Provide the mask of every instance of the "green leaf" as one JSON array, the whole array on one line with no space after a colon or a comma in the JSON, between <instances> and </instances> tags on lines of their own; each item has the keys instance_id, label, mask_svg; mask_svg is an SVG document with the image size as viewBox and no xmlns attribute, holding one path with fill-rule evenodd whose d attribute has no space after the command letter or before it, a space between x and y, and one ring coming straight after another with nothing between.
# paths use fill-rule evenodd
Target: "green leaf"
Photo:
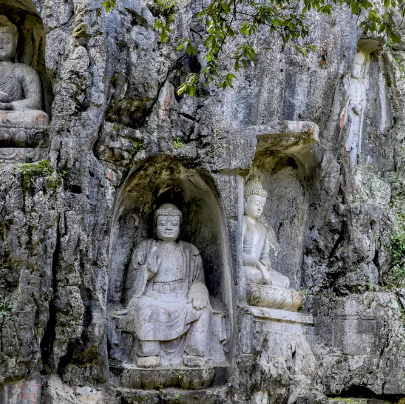
<instances>
[{"instance_id":1,"label":"green leaf","mask_svg":"<svg viewBox=\"0 0 405 404\"><path fill-rule=\"evenodd\" d=\"M397 34L393 32L392 32L390 36L393 42L396 43L401 43L401 39L398 34Z\"/></svg>"}]
</instances>

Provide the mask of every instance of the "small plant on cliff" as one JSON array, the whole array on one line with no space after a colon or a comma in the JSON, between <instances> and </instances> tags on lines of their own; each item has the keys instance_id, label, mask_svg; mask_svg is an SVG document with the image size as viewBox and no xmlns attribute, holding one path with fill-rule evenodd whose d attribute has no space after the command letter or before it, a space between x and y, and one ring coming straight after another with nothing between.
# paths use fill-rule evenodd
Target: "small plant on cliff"
<instances>
[{"instance_id":1,"label":"small plant on cliff","mask_svg":"<svg viewBox=\"0 0 405 404\"><path fill-rule=\"evenodd\" d=\"M10 300L9 300L4 297L0 302L0 313L4 316L5 316L11 311L12 307Z\"/></svg>"},{"instance_id":2,"label":"small plant on cliff","mask_svg":"<svg viewBox=\"0 0 405 404\"><path fill-rule=\"evenodd\" d=\"M32 177L35 176L42 176L51 175L54 171L49 161L48 160L44 160L37 163L24 163L18 166L18 169L24 174L22 175Z\"/></svg>"},{"instance_id":3,"label":"small plant on cliff","mask_svg":"<svg viewBox=\"0 0 405 404\"><path fill-rule=\"evenodd\" d=\"M182 140L178 137L173 140L173 147L176 149L180 149L184 147L184 144Z\"/></svg>"},{"instance_id":4,"label":"small plant on cliff","mask_svg":"<svg viewBox=\"0 0 405 404\"><path fill-rule=\"evenodd\" d=\"M138 153L140 151L145 149L144 142L141 140L135 140L137 141L133 141L132 150L134 153Z\"/></svg>"},{"instance_id":5,"label":"small plant on cliff","mask_svg":"<svg viewBox=\"0 0 405 404\"><path fill-rule=\"evenodd\" d=\"M111 9L112 9L116 7L116 1L114 0L107 0L103 2L102 5L108 13Z\"/></svg>"},{"instance_id":6,"label":"small plant on cliff","mask_svg":"<svg viewBox=\"0 0 405 404\"><path fill-rule=\"evenodd\" d=\"M392 234L391 239L391 249L393 258L390 270L386 278L385 282L388 286L395 287L403 287L405 280L405 228L401 227Z\"/></svg>"}]
</instances>

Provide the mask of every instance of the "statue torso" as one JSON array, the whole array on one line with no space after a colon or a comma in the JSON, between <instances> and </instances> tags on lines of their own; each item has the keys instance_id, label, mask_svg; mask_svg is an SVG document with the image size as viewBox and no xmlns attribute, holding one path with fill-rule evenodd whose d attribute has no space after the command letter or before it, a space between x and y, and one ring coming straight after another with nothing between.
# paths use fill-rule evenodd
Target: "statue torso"
<instances>
[{"instance_id":1,"label":"statue torso","mask_svg":"<svg viewBox=\"0 0 405 404\"><path fill-rule=\"evenodd\" d=\"M243 249L243 253L255 256L256 259L260 259L264 245L266 234L265 228L262 223L257 220L253 222L246 217L244 217L244 226Z\"/></svg>"},{"instance_id":2,"label":"statue torso","mask_svg":"<svg viewBox=\"0 0 405 404\"><path fill-rule=\"evenodd\" d=\"M363 85L359 79L351 78L350 81L350 95L351 103L354 104L360 103L363 99Z\"/></svg>"},{"instance_id":3,"label":"statue torso","mask_svg":"<svg viewBox=\"0 0 405 404\"><path fill-rule=\"evenodd\" d=\"M8 94L9 98L9 102L20 100L24 98L22 87L18 79L18 74L17 76L18 68L18 64L12 63L2 62L4 63L0 63L0 91L4 92L4 93Z\"/></svg>"},{"instance_id":4,"label":"statue torso","mask_svg":"<svg viewBox=\"0 0 405 404\"><path fill-rule=\"evenodd\" d=\"M181 292L183 288L183 283L185 279L185 264L181 247L179 243L173 243L157 242L157 257L161 262L157 272L151 281L152 290L160 294L169 294Z\"/></svg>"}]
</instances>

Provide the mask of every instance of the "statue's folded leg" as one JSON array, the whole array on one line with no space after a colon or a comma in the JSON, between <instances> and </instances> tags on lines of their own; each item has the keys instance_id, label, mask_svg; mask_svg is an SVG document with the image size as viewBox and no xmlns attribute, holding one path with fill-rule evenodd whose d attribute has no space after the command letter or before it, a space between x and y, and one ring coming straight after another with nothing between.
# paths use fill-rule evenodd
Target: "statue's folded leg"
<instances>
[{"instance_id":1,"label":"statue's folded leg","mask_svg":"<svg viewBox=\"0 0 405 404\"><path fill-rule=\"evenodd\" d=\"M290 287L290 283L289 278L276 271L271 271L269 273L271 281L271 286L273 286L286 289Z\"/></svg>"},{"instance_id":2,"label":"statue's folded leg","mask_svg":"<svg viewBox=\"0 0 405 404\"><path fill-rule=\"evenodd\" d=\"M160 360L158 356L160 348L159 341L145 341L139 340L138 354L138 358L137 362L138 366L143 367L154 367L160 365Z\"/></svg>"},{"instance_id":3,"label":"statue's folded leg","mask_svg":"<svg viewBox=\"0 0 405 404\"><path fill-rule=\"evenodd\" d=\"M185 354L183 360L184 364L187 366L203 366L205 363L208 350L208 346L210 334L210 325L212 314L211 306L208 304L205 308L201 310L202 312L201 316L190 324L190 327L186 335L186 341L184 349Z\"/></svg>"},{"instance_id":4,"label":"statue's folded leg","mask_svg":"<svg viewBox=\"0 0 405 404\"><path fill-rule=\"evenodd\" d=\"M243 268L245 272L246 276L246 279L247 283L263 284L264 282L263 275L261 271L259 269L252 266L244 266Z\"/></svg>"}]
</instances>

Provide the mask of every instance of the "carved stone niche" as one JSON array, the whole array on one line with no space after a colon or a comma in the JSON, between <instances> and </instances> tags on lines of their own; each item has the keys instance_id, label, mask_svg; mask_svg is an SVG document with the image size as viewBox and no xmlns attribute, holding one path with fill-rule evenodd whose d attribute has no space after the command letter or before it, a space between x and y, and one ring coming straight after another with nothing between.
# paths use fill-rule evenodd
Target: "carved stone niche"
<instances>
[{"instance_id":1,"label":"carved stone niche","mask_svg":"<svg viewBox=\"0 0 405 404\"><path fill-rule=\"evenodd\" d=\"M257 144L255 157L245 187L245 208L243 240L244 268L246 279L247 302L254 306L297 311L303 308L305 296L299 291L303 256L303 244L309 204L308 187L311 172L318 163L314 150L314 146L318 138L318 127L310 122L299 122L285 121L266 126L259 126L248 129L256 134ZM253 219L247 215L248 205L248 196L254 194L259 206L259 218ZM255 251L261 239L266 240L260 248L260 252ZM262 256L257 262L253 256L253 253Z\"/></svg>"},{"instance_id":2,"label":"carved stone niche","mask_svg":"<svg viewBox=\"0 0 405 404\"><path fill-rule=\"evenodd\" d=\"M186 164L168 156L159 156L143 160L129 175L117 199L110 242L110 267L108 301L109 324L108 343L112 384L129 389L151 389L163 387L175 387L185 389L198 389L219 386L227 381L229 351L231 346L232 292L228 239L218 195L211 179ZM180 234L175 241L164 239L159 226L167 226L180 226ZM196 310L192 296L199 296L208 304L202 309ZM182 212L182 219L175 213L177 208ZM184 272L178 277L177 269ZM175 304L168 295L174 296ZM169 230L169 239L174 234Z\"/></svg>"},{"instance_id":3,"label":"carved stone niche","mask_svg":"<svg viewBox=\"0 0 405 404\"><path fill-rule=\"evenodd\" d=\"M31 162L46 158L48 139L47 131L52 95L50 81L45 69L45 30L41 19L33 3L28 0L0 0L0 39L5 45L0 47L0 163L8 163Z\"/></svg>"}]
</instances>

